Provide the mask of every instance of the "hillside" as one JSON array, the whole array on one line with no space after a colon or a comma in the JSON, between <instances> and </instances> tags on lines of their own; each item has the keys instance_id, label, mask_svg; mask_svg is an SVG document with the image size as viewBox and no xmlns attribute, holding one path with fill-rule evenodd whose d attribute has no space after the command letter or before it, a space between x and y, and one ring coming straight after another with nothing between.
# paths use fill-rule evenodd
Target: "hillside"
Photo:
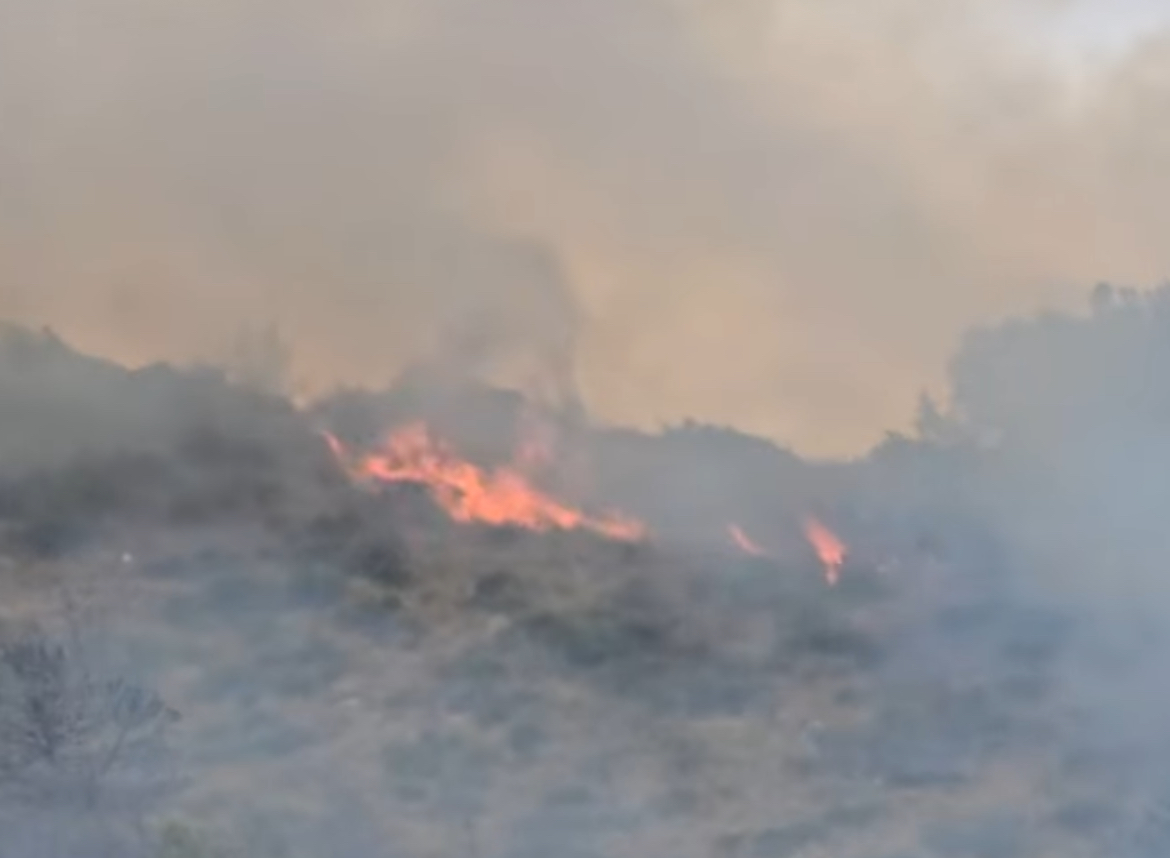
<instances>
[{"instance_id":1,"label":"hillside","mask_svg":"<svg viewBox=\"0 0 1170 858\"><path fill-rule=\"evenodd\" d=\"M357 449L374 450L382 430L407 418L426 420L485 470L504 467L530 406L513 395L472 387L422 402L403 391L341 394L307 409L232 384L216 371L154 367L133 372L79 355L51 336L10 329L0 339L0 407L17 418L0 422L0 629L6 642L0 746L29 725L27 701L92 696L90 677L118 677L156 693L178 720L165 725L165 742L126 760L121 741L77 725L76 759L43 754L4 770L5 854L96 855L606 856L848 857L1161 855L1169 842L1146 766L1113 728L1112 713L1081 693L1111 669L1079 613L1027 585L972 485L996 472L987 452L920 439L894 439L863 461L809 464L763 440L693 424L648 435L565 418L542 483L566 505L615 508L645 524L645 536L619 541L585 531L456 521L424 484L358 480L330 450L325 431ZM50 686L13 668L29 639L61 643L83 678ZM812 514L832 523L849 547L835 587L800 527ZM81 803L69 786L103 750L96 784ZM733 523L761 544L748 553L726 536Z\"/></svg>"}]
</instances>

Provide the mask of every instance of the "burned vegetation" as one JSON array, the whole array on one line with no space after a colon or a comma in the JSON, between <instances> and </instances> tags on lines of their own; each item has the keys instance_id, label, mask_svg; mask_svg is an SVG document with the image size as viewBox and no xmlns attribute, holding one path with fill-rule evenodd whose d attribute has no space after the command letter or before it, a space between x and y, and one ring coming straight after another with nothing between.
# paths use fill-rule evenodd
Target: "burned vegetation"
<instances>
[{"instance_id":1,"label":"burned vegetation","mask_svg":"<svg viewBox=\"0 0 1170 858\"><path fill-rule=\"evenodd\" d=\"M686 424L654 435L599 427L475 384L431 392L416 376L387 393L344 392L302 409L210 370L159 366L133 371L80 355L53 336L13 328L0 333L0 425L0 856L475 856L905 858L932 856L1161 856L1168 841L1158 708L1129 720L1118 714L1151 687L1163 638L1148 617L1119 628L1034 570L1052 561L1033 530L1021 539L1020 520L1058 514L1020 465L1024 442L988 447L974 430L996 413L988 388L975 391L966 418L926 409L916 437L892 437L863 461L818 465L732 431ZM985 346L975 340L957 364L970 390ZM524 431L543 424L538 445Z\"/></svg>"}]
</instances>

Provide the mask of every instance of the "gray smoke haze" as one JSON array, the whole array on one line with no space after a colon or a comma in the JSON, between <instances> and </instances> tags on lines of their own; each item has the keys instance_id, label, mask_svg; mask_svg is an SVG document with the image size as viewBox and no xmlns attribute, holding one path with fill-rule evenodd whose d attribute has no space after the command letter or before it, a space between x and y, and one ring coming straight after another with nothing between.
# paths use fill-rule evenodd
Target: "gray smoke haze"
<instances>
[{"instance_id":1,"label":"gray smoke haze","mask_svg":"<svg viewBox=\"0 0 1170 858\"><path fill-rule=\"evenodd\" d=\"M1167 273L1167 36L1150 33L1100 64L1071 63L1049 38L1068 3L865 0L709 3L696 0L539 0L304 3L220 0L179 7L132 0L10 0L0 11L0 315L54 326L81 346L129 361L219 355L243 328L276 323L294 348L293 381L314 388L338 380L383 382L409 361L439 357L518 384L579 389L592 410L608 419L646 424L691 414L762 431L813 453L856 452L904 420L923 385L938 386L951 344L971 322L1078 299L1087 281L1154 282Z\"/></svg>"},{"instance_id":2,"label":"gray smoke haze","mask_svg":"<svg viewBox=\"0 0 1170 858\"><path fill-rule=\"evenodd\" d=\"M863 459L815 463L743 432L689 423L651 434L568 417L567 464L581 450L595 497L651 524L650 543L630 546L576 533L459 526L410 486L371 492L346 478L318 433L324 425L357 449L408 418L465 431L450 437L468 455L507 450L525 420L558 419L513 392L437 384L429 366L388 391L341 390L303 410L269 391L283 361L281 344L267 332L242 341L243 387L216 370L156 365L136 371L74 352L66 342L17 327L0 327L0 719L0 819L6 852L20 858L439 855L629 857L1067 855L1163 858L1170 848L1164 673L1170 392L1163 373L1170 341L1170 287L1141 293L1099 286L1087 312L1022 315L968 332L951 362L949 404L921 403L914 435L893 434ZM800 528L808 514L823 516L850 545L839 586L830 587ZM729 545L725 523L738 521L771 555L753 558ZM471 336L461 348L473 361L494 356ZM123 717L139 750L123 756Z\"/></svg>"}]
</instances>

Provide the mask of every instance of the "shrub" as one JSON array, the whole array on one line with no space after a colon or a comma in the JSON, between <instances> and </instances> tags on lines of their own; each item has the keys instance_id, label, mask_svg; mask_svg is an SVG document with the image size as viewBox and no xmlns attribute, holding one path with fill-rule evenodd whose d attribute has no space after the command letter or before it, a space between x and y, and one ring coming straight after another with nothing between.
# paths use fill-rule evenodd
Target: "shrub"
<instances>
[{"instance_id":1,"label":"shrub","mask_svg":"<svg viewBox=\"0 0 1170 858\"><path fill-rule=\"evenodd\" d=\"M0 785L13 795L43 808L60 804L95 808L103 794L116 786L156 795L164 772L162 761L165 728L178 717L155 692L118 678L98 678L90 674L78 654L38 633L0 644Z\"/></svg>"}]
</instances>

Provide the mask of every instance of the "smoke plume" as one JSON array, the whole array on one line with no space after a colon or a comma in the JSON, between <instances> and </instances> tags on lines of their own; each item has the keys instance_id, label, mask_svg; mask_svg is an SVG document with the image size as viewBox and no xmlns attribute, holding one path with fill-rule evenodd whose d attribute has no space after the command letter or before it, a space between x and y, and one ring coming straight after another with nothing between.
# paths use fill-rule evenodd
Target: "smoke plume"
<instances>
[{"instance_id":1,"label":"smoke plume","mask_svg":"<svg viewBox=\"0 0 1170 858\"><path fill-rule=\"evenodd\" d=\"M971 323L1074 300L1087 279L1150 284L1166 274L1166 39L1153 24L1093 59L1078 47L1095 21L1062 2L879 0L704 3L697 0L517 0L315 4L217 0L183 8L126 0L93 7L75 0L14 0L0 10L0 235L0 315L54 327L82 346L129 362L219 356L244 330L276 325L293 347L290 384L315 390L336 381L383 383L405 364L441 355L466 372L582 398L604 418L646 425L690 415L760 431L814 453L857 452L906 419L921 388L942 386L941 368L957 335Z\"/></svg>"}]
</instances>

